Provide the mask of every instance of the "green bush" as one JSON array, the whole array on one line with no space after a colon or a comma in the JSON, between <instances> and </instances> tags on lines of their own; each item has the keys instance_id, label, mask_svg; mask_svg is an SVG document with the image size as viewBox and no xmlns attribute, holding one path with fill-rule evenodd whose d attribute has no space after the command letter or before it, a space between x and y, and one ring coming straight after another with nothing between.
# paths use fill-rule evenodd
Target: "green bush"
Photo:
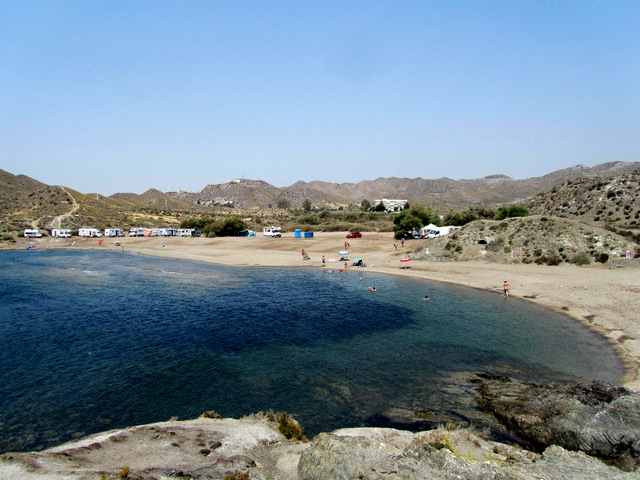
<instances>
[{"instance_id":1,"label":"green bush","mask_svg":"<svg viewBox=\"0 0 640 480\"><path fill-rule=\"evenodd\" d=\"M586 252L582 252L573 256L569 261L569 263L570 263L581 266L583 265L587 265L591 264L591 258Z\"/></svg>"},{"instance_id":2,"label":"green bush","mask_svg":"<svg viewBox=\"0 0 640 480\"><path fill-rule=\"evenodd\" d=\"M562 263L562 259L559 255L555 254L551 254L553 255L546 256L542 256L536 259L535 263L540 265L545 264L551 266L556 266L561 264Z\"/></svg>"},{"instance_id":3,"label":"green bush","mask_svg":"<svg viewBox=\"0 0 640 480\"><path fill-rule=\"evenodd\" d=\"M605 253L597 253L595 256L595 260L600 263L607 263L609 259L609 254Z\"/></svg>"},{"instance_id":4,"label":"green bush","mask_svg":"<svg viewBox=\"0 0 640 480\"><path fill-rule=\"evenodd\" d=\"M508 218L529 216L530 214L527 208L519 205L511 205L511 206L500 208L497 212L495 216L495 220L502 220Z\"/></svg>"},{"instance_id":5,"label":"green bush","mask_svg":"<svg viewBox=\"0 0 640 480\"><path fill-rule=\"evenodd\" d=\"M13 237L12 235L7 233L2 235L2 241L14 242L16 241Z\"/></svg>"}]
</instances>

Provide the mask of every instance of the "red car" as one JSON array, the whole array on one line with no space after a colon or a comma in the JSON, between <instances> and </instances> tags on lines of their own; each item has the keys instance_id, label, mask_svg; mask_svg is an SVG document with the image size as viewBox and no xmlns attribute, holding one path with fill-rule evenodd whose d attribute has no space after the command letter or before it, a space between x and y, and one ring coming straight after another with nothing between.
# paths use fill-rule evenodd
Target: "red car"
<instances>
[{"instance_id":1,"label":"red car","mask_svg":"<svg viewBox=\"0 0 640 480\"><path fill-rule=\"evenodd\" d=\"M363 235L359 232L352 232L348 234L347 233L346 238L361 238L362 236Z\"/></svg>"}]
</instances>

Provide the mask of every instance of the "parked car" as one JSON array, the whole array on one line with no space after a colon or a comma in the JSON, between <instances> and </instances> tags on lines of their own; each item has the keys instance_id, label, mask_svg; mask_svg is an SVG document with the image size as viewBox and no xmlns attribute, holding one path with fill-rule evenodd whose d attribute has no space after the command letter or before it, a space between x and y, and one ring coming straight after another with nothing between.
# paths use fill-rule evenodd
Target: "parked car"
<instances>
[{"instance_id":1,"label":"parked car","mask_svg":"<svg viewBox=\"0 0 640 480\"><path fill-rule=\"evenodd\" d=\"M352 232L348 234L347 233L346 238L361 238L362 236L363 235L359 232Z\"/></svg>"}]
</instances>

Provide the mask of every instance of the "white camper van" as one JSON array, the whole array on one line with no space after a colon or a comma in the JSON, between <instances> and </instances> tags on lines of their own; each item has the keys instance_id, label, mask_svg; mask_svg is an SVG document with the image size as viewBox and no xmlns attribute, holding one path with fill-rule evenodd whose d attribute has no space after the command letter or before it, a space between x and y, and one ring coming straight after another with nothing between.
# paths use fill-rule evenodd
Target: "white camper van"
<instances>
[{"instance_id":1,"label":"white camper van","mask_svg":"<svg viewBox=\"0 0 640 480\"><path fill-rule=\"evenodd\" d=\"M142 227L132 227L129 232L129 236L132 237L140 236L140 237L144 236L147 229Z\"/></svg>"},{"instance_id":2,"label":"white camper van","mask_svg":"<svg viewBox=\"0 0 640 480\"><path fill-rule=\"evenodd\" d=\"M101 237L102 233L97 229L93 228L80 228L78 231L78 235L82 237Z\"/></svg>"},{"instance_id":3,"label":"white camper van","mask_svg":"<svg viewBox=\"0 0 640 480\"><path fill-rule=\"evenodd\" d=\"M31 238L38 238L42 237L42 234L36 229L25 229L24 232L24 237Z\"/></svg>"},{"instance_id":4,"label":"white camper van","mask_svg":"<svg viewBox=\"0 0 640 480\"><path fill-rule=\"evenodd\" d=\"M104 232L104 236L107 237L123 237L124 235L122 229L112 228L110 229L105 229Z\"/></svg>"},{"instance_id":5,"label":"white camper van","mask_svg":"<svg viewBox=\"0 0 640 480\"><path fill-rule=\"evenodd\" d=\"M271 237L273 238L282 236L281 231L281 227L269 226L264 228L263 229L263 236L266 237Z\"/></svg>"},{"instance_id":6,"label":"white camper van","mask_svg":"<svg viewBox=\"0 0 640 480\"><path fill-rule=\"evenodd\" d=\"M57 238L70 238L71 234L69 229L52 229L51 232L51 236Z\"/></svg>"}]
</instances>

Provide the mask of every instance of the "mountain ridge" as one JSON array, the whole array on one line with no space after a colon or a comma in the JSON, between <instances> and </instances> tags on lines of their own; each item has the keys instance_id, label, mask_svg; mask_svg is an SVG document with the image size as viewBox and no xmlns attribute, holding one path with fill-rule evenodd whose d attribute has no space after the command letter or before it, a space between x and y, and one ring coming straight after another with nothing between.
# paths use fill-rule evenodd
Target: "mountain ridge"
<instances>
[{"instance_id":1,"label":"mountain ridge","mask_svg":"<svg viewBox=\"0 0 640 480\"><path fill-rule=\"evenodd\" d=\"M608 162L594 167L587 167L581 164L527 179L514 179L503 174L493 174L477 179L466 179L456 180L445 177L434 179L398 177L380 177L374 180L338 183L315 180L309 182L298 181L287 187L276 187L261 180L238 179L220 184L211 184L197 192L164 192L169 196L185 199L197 203L229 203L240 208L266 208L275 206L281 200L288 200L290 207L299 208L306 199L321 208L359 204L365 199L372 201L384 198L398 198L439 209L467 207L474 204L487 204L498 205L509 203L521 202L566 180L583 177L625 173L640 169L640 162Z\"/></svg>"}]
</instances>

